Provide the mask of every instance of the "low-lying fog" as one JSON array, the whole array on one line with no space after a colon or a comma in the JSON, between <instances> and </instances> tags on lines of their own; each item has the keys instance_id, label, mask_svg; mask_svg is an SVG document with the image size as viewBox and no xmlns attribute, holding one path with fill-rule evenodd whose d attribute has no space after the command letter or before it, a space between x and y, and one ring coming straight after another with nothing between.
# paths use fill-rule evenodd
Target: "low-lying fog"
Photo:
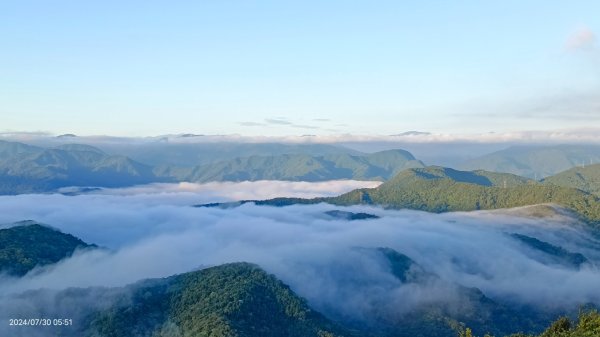
<instances>
[{"instance_id":1,"label":"low-lying fog","mask_svg":"<svg viewBox=\"0 0 600 337\"><path fill-rule=\"evenodd\" d=\"M262 182L195 185L153 185L127 189L107 190L77 196L51 195L0 196L0 224L31 218L109 249L79 253L55 266L36 271L18 280L7 277L0 278L0 293L6 294L41 288L62 289L67 287L120 286L146 278L164 277L202 267L237 261L254 262L281 279L316 308L325 311L336 305L346 315L360 316L370 304L384 301L401 312L416 303L454 296L451 291L435 284L414 287L404 286L390 274L387 265L379 258L355 247L390 247L410 257L428 271L436 273L444 279L470 287L476 287L492 298L553 307L591 302L600 303L599 243L574 220L561 216L548 219L518 217L508 212L484 212L434 214L410 210L394 211L362 206L340 208L325 204L276 208L248 204L234 209L194 208L192 204L238 199L258 199L279 196L313 196L337 194L358 187L372 187L378 183L340 181L321 183ZM591 261L580 268L544 263L533 250L506 233L522 233L584 255ZM352 221L337 219L323 213L334 209L375 214L379 219Z\"/></svg>"}]
</instances>

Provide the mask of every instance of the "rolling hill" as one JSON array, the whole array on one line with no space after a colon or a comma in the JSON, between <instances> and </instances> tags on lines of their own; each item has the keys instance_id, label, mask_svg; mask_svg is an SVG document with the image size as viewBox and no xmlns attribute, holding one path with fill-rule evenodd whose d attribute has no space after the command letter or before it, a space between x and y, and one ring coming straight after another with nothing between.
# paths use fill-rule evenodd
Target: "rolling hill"
<instances>
[{"instance_id":1,"label":"rolling hill","mask_svg":"<svg viewBox=\"0 0 600 337\"><path fill-rule=\"evenodd\" d=\"M191 182L277 180L306 181L320 181L346 179L369 180L385 180L406 168L423 167L423 164L408 152L401 150L391 150L368 154L326 145L295 145L267 144L231 145L231 150L224 144L214 145L212 150L225 147L224 157L229 159L206 163L193 167L178 166L171 163L165 165L162 159L157 161L163 163L159 166L150 166L121 155L110 155L95 147L82 144L66 144L51 148L37 147L15 142L1 141L0 146L0 194L13 194L54 192L59 188L72 186L89 187L121 187L160 182ZM177 156L183 156L193 162L206 162L206 157L201 161L198 157L202 152L193 154L188 152L203 144L196 144L188 149L185 144L175 145L176 150L183 145L184 152L172 152L164 147L164 160L171 160L175 163L185 163ZM228 158L231 154L240 154L247 147L248 153L241 157ZM275 153L288 151L293 153L264 155L271 150ZM262 155L247 155L256 152ZM202 146L201 151L209 151ZM213 157L218 158L217 153L213 153Z\"/></svg>"},{"instance_id":2,"label":"rolling hill","mask_svg":"<svg viewBox=\"0 0 600 337\"><path fill-rule=\"evenodd\" d=\"M582 167L576 167L560 173L542 180L543 183L560 186L576 188L589 193L600 195L600 164L593 165Z\"/></svg>"},{"instance_id":3,"label":"rolling hill","mask_svg":"<svg viewBox=\"0 0 600 337\"><path fill-rule=\"evenodd\" d=\"M228 203L205 205L210 206L231 207L251 201L259 205L284 206L298 204L312 204L324 202L341 206L364 204L370 204L392 209L412 209L438 213L445 212L501 209L542 204L556 204L574 212L583 220L595 227L600 225L600 197L574 188L539 183L516 175L482 171L461 171L441 167L433 166L431 167L408 169L401 172L376 188L355 190L336 197L329 197L308 199L294 198L278 198L267 200L251 200Z\"/></svg>"},{"instance_id":4,"label":"rolling hill","mask_svg":"<svg viewBox=\"0 0 600 337\"><path fill-rule=\"evenodd\" d=\"M173 178L178 181L199 182L217 181L276 180L315 181L345 179L368 180L385 180L406 168L423 167L422 163L414 158L410 153L402 150L390 150L369 154L354 155L350 154L333 154L318 156L303 154L288 154L273 156L254 156L237 158L230 160L198 166L192 169L186 169L169 167L155 169L156 175Z\"/></svg>"},{"instance_id":5,"label":"rolling hill","mask_svg":"<svg viewBox=\"0 0 600 337\"><path fill-rule=\"evenodd\" d=\"M36 267L52 264L72 255L75 250L79 249L94 248L94 245L90 245L71 235L63 233L50 227L33 222L21 222L12 227L0 229L0 273L6 273L11 275L20 276L24 275Z\"/></svg>"},{"instance_id":6,"label":"rolling hill","mask_svg":"<svg viewBox=\"0 0 600 337\"><path fill-rule=\"evenodd\" d=\"M470 160L459 165L458 168L465 170L483 170L497 172L510 173L530 178L534 178L541 179L575 167L600 162L600 146L572 145L557 145L555 146L515 146Z\"/></svg>"},{"instance_id":7,"label":"rolling hill","mask_svg":"<svg viewBox=\"0 0 600 337\"><path fill-rule=\"evenodd\" d=\"M98 149L87 145L74 144L61 146L54 148L37 148L18 143L2 142L0 152L4 154L0 159L0 193L5 194L12 194L45 192L68 186L90 186L119 187L161 181L152 172L151 167L132 160L126 157L109 155Z\"/></svg>"},{"instance_id":8,"label":"rolling hill","mask_svg":"<svg viewBox=\"0 0 600 337\"><path fill-rule=\"evenodd\" d=\"M267 337L288 336L340 337L353 335L350 331L330 321L318 312L311 310L304 300L299 297L284 284L255 265L244 263L232 263L162 279L149 280L130 286L131 295L124 296L112 308L92 314L83 335L90 336L261 336Z\"/></svg>"},{"instance_id":9,"label":"rolling hill","mask_svg":"<svg viewBox=\"0 0 600 337\"><path fill-rule=\"evenodd\" d=\"M450 170L451 174L439 174L441 170L448 173L448 169L433 168L411 169L402 172L392 179L374 189L361 189L328 199L327 202L339 205L363 203L382 205L391 208L405 208L436 212L464 211L507 208L548 203L552 203L560 205L574 211L587 221L595 225L600 224L600 198L573 188L556 186L523 181L517 176L507 174L499 176L494 173L485 173L479 170L476 176L489 178L489 182L479 182L473 179L462 179L462 175L470 175L475 172L469 172ZM455 172L462 174L457 177ZM504 188L504 181L508 182ZM498 180L502 181L500 187Z\"/></svg>"},{"instance_id":10,"label":"rolling hill","mask_svg":"<svg viewBox=\"0 0 600 337\"><path fill-rule=\"evenodd\" d=\"M361 155L362 153L345 147L323 144L260 143L224 142L185 142L185 135L181 135L174 139L168 138L163 141L159 141L135 143L105 143L96 145L108 153L125 156L152 166L162 167L169 166L191 168L213 163L232 160L236 158L259 156L300 155L318 156L347 154L354 155Z\"/></svg>"}]
</instances>

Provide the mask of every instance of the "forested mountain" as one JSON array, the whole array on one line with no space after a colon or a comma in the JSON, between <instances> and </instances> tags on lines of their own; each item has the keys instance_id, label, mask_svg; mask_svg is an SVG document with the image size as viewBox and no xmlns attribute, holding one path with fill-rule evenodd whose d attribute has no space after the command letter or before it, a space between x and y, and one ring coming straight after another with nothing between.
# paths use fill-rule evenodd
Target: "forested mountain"
<instances>
[{"instance_id":1,"label":"forested mountain","mask_svg":"<svg viewBox=\"0 0 600 337\"><path fill-rule=\"evenodd\" d=\"M54 148L43 148L33 147L18 143L2 142L0 146L0 174L0 193L5 194L34 193L52 191L58 188L68 186L93 186L116 187L160 181L152 172L151 167L132 160L126 157L109 155L98 149L87 145L74 144L61 146Z\"/></svg>"},{"instance_id":2,"label":"forested mountain","mask_svg":"<svg viewBox=\"0 0 600 337\"><path fill-rule=\"evenodd\" d=\"M249 201L261 205L285 206L296 204L313 204L323 202L342 206L362 204L378 205L393 209L412 209L438 213L442 212L484 210L507 208L550 203L559 205L576 213L585 221L594 226L600 225L600 197L574 188L539 183L511 174L504 174L482 171L461 171L439 167L425 167L405 170L376 188L355 190L336 197L329 197L308 199L294 198L278 198L267 200L242 201L207 206L235 206Z\"/></svg>"},{"instance_id":3,"label":"forested mountain","mask_svg":"<svg viewBox=\"0 0 600 337\"><path fill-rule=\"evenodd\" d=\"M37 266L42 266L52 264L72 255L75 250L96 247L86 243L72 235L63 233L50 227L33 222L16 223L13 227L0 229L0 273L6 273L12 275L22 276Z\"/></svg>"},{"instance_id":4,"label":"forested mountain","mask_svg":"<svg viewBox=\"0 0 600 337\"><path fill-rule=\"evenodd\" d=\"M472 179L462 179L462 175L470 175L470 172L463 172L460 176L445 174L436 174L441 170L435 167L422 169L411 169L402 172L392 179L374 189L363 189L350 192L341 196L328 199L332 204L344 204L367 203L381 205L392 208L405 208L423 210L433 212L466 211L484 209L512 208L521 206L548 203L554 203L571 209L587 220L594 223L600 223L600 198L572 188L521 182L518 177L508 174L501 177L490 174L496 181L501 180L502 186L484 181L480 182ZM480 171L478 177L489 175ZM506 188L503 181L507 181Z\"/></svg>"},{"instance_id":5,"label":"forested mountain","mask_svg":"<svg viewBox=\"0 0 600 337\"><path fill-rule=\"evenodd\" d=\"M460 169L469 170L477 170L479 169L489 171L511 173L525 177L541 179L575 167L600 162L600 146L572 145L558 145L554 146L515 146L470 160L458 166Z\"/></svg>"},{"instance_id":6,"label":"forested mountain","mask_svg":"<svg viewBox=\"0 0 600 337\"><path fill-rule=\"evenodd\" d=\"M542 333L538 335L519 333L512 334L505 337L593 337L600 336L600 314L595 310L590 310L586 311L581 311L576 321L571 320L567 317L562 317L553 322ZM477 337L470 328L460 330L458 337ZM494 336L487 334L481 337L494 337Z\"/></svg>"},{"instance_id":7,"label":"forested mountain","mask_svg":"<svg viewBox=\"0 0 600 337\"><path fill-rule=\"evenodd\" d=\"M237 158L259 156L301 155L318 156L347 154L352 155L359 155L363 153L345 147L323 144L250 143L236 142L179 142L166 139L163 141L159 141L135 143L106 143L96 145L106 152L125 156L152 166L169 166L191 168L207 164L232 160ZM185 135L177 137L185 140Z\"/></svg>"},{"instance_id":8,"label":"forested mountain","mask_svg":"<svg viewBox=\"0 0 600 337\"><path fill-rule=\"evenodd\" d=\"M90 336L259 336L303 336L328 337L353 335L350 331L332 322L319 313L313 310L287 286L255 265L244 263L232 263L162 279L144 281L130 287L131 295L122 297L112 308L92 314L84 335Z\"/></svg>"},{"instance_id":9,"label":"forested mountain","mask_svg":"<svg viewBox=\"0 0 600 337\"><path fill-rule=\"evenodd\" d=\"M276 180L319 181L337 179L384 180L407 168L422 167L422 163L414 158L410 153L400 150L390 150L369 154L356 155L348 154L333 154L318 156L303 154L288 154L273 156L258 156L244 157L198 166L192 169L186 169L169 167L156 169L155 172L160 176L171 177L178 181L201 182L215 181Z\"/></svg>"},{"instance_id":10,"label":"forested mountain","mask_svg":"<svg viewBox=\"0 0 600 337\"><path fill-rule=\"evenodd\" d=\"M571 187L579 189L583 191L595 194L600 196L600 164L593 165L582 167L576 167L568 170L547 178L542 181L544 183L567 187Z\"/></svg>"},{"instance_id":11,"label":"forested mountain","mask_svg":"<svg viewBox=\"0 0 600 337\"><path fill-rule=\"evenodd\" d=\"M73 186L119 187L156 182L190 182L268 180L317 181L345 179L376 180L384 180L407 168L424 166L408 152L401 150L391 150L368 154L326 145L308 145L252 144L245 146L239 144L222 154L226 158L232 154L242 154L244 148L250 150L242 156L190 167L165 164L155 167L138 162L128 157L117 155L110 155L95 147L81 144L67 144L52 148L36 147L14 142L4 142L0 143L0 194L12 194L50 192L62 187ZM183 147L186 151L179 152L164 149L165 155L176 163L184 163L179 159L170 157L184 156L189 163L206 162L206 158L202 159L198 158L199 153L188 153L200 144L191 144L195 147ZM271 148L275 153L288 151L293 153L266 155ZM213 150L224 147L227 151L227 144L213 145ZM248 155L255 152L262 155ZM218 158L216 151L212 156Z\"/></svg>"}]
</instances>

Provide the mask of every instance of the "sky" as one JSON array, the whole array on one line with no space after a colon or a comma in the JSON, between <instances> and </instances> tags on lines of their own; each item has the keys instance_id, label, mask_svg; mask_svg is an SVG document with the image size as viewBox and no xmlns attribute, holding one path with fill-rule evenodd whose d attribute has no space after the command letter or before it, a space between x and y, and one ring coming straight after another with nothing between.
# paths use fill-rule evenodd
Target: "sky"
<instances>
[{"instance_id":1,"label":"sky","mask_svg":"<svg viewBox=\"0 0 600 337\"><path fill-rule=\"evenodd\" d=\"M592 1L364 1L35 1L0 1L0 132L48 132L54 134L141 136L184 133L259 136L360 134L367 135L391 135L413 130L446 134L572 129L588 127L600 122L600 2Z\"/></svg>"}]
</instances>

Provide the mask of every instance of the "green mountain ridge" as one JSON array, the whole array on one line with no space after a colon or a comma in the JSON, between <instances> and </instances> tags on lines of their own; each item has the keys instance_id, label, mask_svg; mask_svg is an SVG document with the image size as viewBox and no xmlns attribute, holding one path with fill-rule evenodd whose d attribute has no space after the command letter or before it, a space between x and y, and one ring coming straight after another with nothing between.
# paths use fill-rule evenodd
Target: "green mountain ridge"
<instances>
[{"instance_id":1,"label":"green mountain ridge","mask_svg":"<svg viewBox=\"0 0 600 337\"><path fill-rule=\"evenodd\" d=\"M340 154L333 154L321 156L316 156L304 154L288 154L273 156L254 156L237 158L230 160L208 164L189 169L168 167L164 168L156 168L155 173L159 176L169 177L179 181L197 182L220 181L288 180L303 181L317 181L339 179L378 180L385 180L406 168L421 167L425 166L408 152L401 150L390 150L369 154L362 155Z\"/></svg>"},{"instance_id":2,"label":"green mountain ridge","mask_svg":"<svg viewBox=\"0 0 600 337\"><path fill-rule=\"evenodd\" d=\"M600 163L600 146L584 145L556 145L552 146L515 146L480 157L472 159L458 166L459 169L466 170L476 170L478 169L497 172L510 173L530 178L534 178L541 179L578 166L587 165L591 163Z\"/></svg>"},{"instance_id":3,"label":"green mountain ridge","mask_svg":"<svg viewBox=\"0 0 600 337\"><path fill-rule=\"evenodd\" d=\"M73 144L48 149L25 146L15 143L4 142L0 144L0 153L9 153L8 157L0 158L0 194L35 193L53 191L59 188L69 186L92 186L119 187L160 181L152 172L152 168L146 165L134 161L126 157L109 155L98 149L87 145ZM22 150L6 150L18 148Z\"/></svg>"},{"instance_id":4,"label":"green mountain ridge","mask_svg":"<svg viewBox=\"0 0 600 337\"><path fill-rule=\"evenodd\" d=\"M313 310L287 286L255 265L246 263L232 263L174 276L165 279L147 280L131 286L132 295L124 297L110 309L93 314L83 335L88 336L250 336L299 336L331 337L338 336L358 336L327 319L319 313Z\"/></svg>"},{"instance_id":5,"label":"green mountain ridge","mask_svg":"<svg viewBox=\"0 0 600 337\"><path fill-rule=\"evenodd\" d=\"M54 192L61 188L73 186L88 187L121 187L160 182L191 182L277 180L300 181L318 181L348 179L373 180L384 180L407 168L424 166L411 153L401 150L390 150L369 154L328 146L288 146L273 144L263 144L249 148L249 155L261 149L275 149L275 155L253 155L212 162L192 167L187 167L168 165L152 166L144 164L122 155L111 155L93 146L71 143L52 148L37 147L15 142L1 141L0 146L0 194L13 194ZM233 153L239 153L239 148L233 146ZM277 154L287 149L293 153ZM303 153L314 149L315 153ZM181 162L175 158L173 162Z\"/></svg>"},{"instance_id":6,"label":"green mountain ridge","mask_svg":"<svg viewBox=\"0 0 600 337\"><path fill-rule=\"evenodd\" d=\"M574 212L579 218L595 228L600 225L600 197L574 188L539 183L516 175L482 171L461 171L441 167L433 166L431 167L408 169L401 172L394 177L375 188L366 188L354 190L336 197L325 197L309 199L295 198L277 198L266 200L252 201L248 200L228 203L212 204L206 206L233 207L249 202L253 202L258 205L283 206L298 204L314 204L323 202L339 206L347 206L364 204L375 205L391 209L411 209L437 213L457 211L467 211L505 209L544 204L555 204Z\"/></svg>"},{"instance_id":7,"label":"green mountain ridge","mask_svg":"<svg viewBox=\"0 0 600 337\"><path fill-rule=\"evenodd\" d=\"M543 183L566 187L576 188L580 190L600 196L600 164L596 164L583 167L576 167L547 178L542 180Z\"/></svg>"},{"instance_id":8,"label":"green mountain ridge","mask_svg":"<svg viewBox=\"0 0 600 337\"><path fill-rule=\"evenodd\" d=\"M63 259L71 256L76 250L94 248L97 246L88 244L70 234L66 234L50 227L33 222L16 223L14 227L0 228L0 273L4 273L17 276L22 276L36 267L53 264Z\"/></svg>"}]
</instances>

